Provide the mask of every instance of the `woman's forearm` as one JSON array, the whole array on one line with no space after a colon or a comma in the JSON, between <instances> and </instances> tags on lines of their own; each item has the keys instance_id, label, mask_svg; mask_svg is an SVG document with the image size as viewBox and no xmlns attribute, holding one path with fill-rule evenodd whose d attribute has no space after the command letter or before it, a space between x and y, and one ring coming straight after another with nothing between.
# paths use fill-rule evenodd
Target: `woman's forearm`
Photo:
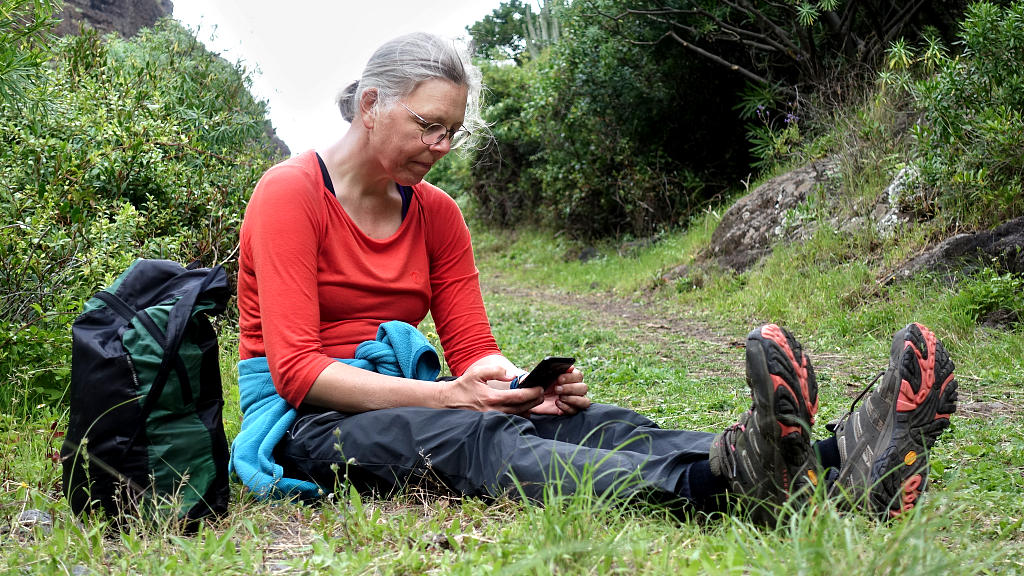
<instances>
[{"instance_id":1,"label":"woman's forearm","mask_svg":"<svg viewBox=\"0 0 1024 576\"><path fill-rule=\"evenodd\" d=\"M344 412L358 413L373 410L406 406L418 406L436 408L442 407L439 396L441 386L436 382L407 379L385 375L362 369L336 361L323 370L310 388L304 400L307 403Z\"/></svg>"},{"instance_id":2,"label":"woman's forearm","mask_svg":"<svg viewBox=\"0 0 1024 576\"><path fill-rule=\"evenodd\" d=\"M501 356L493 355L480 359L456 380L439 382L423 381L387 376L338 362L332 364L323 370L307 393L304 402L344 412L358 413L373 410L410 406L463 409L486 411L494 410L512 414L521 414L537 406L543 399L543 391L538 388L509 390L507 381L522 371Z\"/></svg>"}]
</instances>

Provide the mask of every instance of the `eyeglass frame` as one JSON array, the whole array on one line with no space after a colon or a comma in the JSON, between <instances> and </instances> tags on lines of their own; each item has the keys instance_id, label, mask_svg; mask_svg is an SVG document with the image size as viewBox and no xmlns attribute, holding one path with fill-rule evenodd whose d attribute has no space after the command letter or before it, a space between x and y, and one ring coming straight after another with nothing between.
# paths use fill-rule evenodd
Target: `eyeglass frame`
<instances>
[{"instance_id":1,"label":"eyeglass frame","mask_svg":"<svg viewBox=\"0 0 1024 576\"><path fill-rule=\"evenodd\" d=\"M464 142L472 133L463 126L455 129L450 129L442 123L428 121L405 105L402 101L397 102L421 124L421 142L425 145L429 147L437 145L448 139L451 147L454 148ZM437 140L432 143L428 142L425 138L427 131L435 126L439 126L445 131ZM460 132L466 134L456 143L454 138Z\"/></svg>"}]
</instances>

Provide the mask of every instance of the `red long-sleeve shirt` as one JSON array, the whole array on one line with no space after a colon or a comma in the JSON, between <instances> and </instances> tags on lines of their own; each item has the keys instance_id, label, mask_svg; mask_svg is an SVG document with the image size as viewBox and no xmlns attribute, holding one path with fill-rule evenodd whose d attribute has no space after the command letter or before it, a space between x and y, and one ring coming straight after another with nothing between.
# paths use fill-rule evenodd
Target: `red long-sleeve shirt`
<instances>
[{"instance_id":1,"label":"red long-sleeve shirt","mask_svg":"<svg viewBox=\"0 0 1024 576\"><path fill-rule=\"evenodd\" d=\"M445 192L425 182L415 185L407 213L397 232L387 239L371 239L356 226L323 181L316 154L309 150L270 169L257 185L247 207L241 230L238 294L241 359L266 356L278 393L293 406L299 406L318 375L336 358L352 358L359 343L375 338L379 324L396 319L416 326L430 310L449 366L457 376L482 356L500 353L486 317L468 229L457 205Z\"/></svg>"}]
</instances>

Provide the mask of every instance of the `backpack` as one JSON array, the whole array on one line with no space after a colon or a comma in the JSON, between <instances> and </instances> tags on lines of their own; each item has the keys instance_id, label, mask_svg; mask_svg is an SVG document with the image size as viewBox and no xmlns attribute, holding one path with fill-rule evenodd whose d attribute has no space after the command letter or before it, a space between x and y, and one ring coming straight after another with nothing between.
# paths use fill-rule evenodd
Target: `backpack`
<instances>
[{"instance_id":1,"label":"backpack","mask_svg":"<svg viewBox=\"0 0 1024 576\"><path fill-rule=\"evenodd\" d=\"M108 287L90 298L72 325L72 358L69 425L62 451L64 493L76 515L101 508L115 519L171 508L188 527L207 515L226 513L229 499L228 448L222 418L223 401L216 334L208 317L223 312L230 295L224 268L186 269L172 261L138 259Z\"/></svg>"}]
</instances>

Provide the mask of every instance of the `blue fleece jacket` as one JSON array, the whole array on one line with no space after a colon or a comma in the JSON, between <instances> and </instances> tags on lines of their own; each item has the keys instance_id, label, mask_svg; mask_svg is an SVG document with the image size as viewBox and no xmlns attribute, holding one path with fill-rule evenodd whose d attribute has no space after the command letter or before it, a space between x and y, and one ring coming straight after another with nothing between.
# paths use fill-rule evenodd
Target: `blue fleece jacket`
<instances>
[{"instance_id":1,"label":"blue fleece jacket","mask_svg":"<svg viewBox=\"0 0 1024 576\"><path fill-rule=\"evenodd\" d=\"M298 496L314 499L325 492L313 482L283 477L283 468L274 461L273 449L296 419L296 410L277 394L269 369L267 359L261 357L243 360L238 364L240 400L243 418L240 432L231 445L230 469L258 498ZM362 342L357 348L354 359L338 360L347 364L387 375L420 380L436 380L440 370L439 356L423 335L414 327L401 321L392 321L380 325L375 340Z\"/></svg>"}]
</instances>

